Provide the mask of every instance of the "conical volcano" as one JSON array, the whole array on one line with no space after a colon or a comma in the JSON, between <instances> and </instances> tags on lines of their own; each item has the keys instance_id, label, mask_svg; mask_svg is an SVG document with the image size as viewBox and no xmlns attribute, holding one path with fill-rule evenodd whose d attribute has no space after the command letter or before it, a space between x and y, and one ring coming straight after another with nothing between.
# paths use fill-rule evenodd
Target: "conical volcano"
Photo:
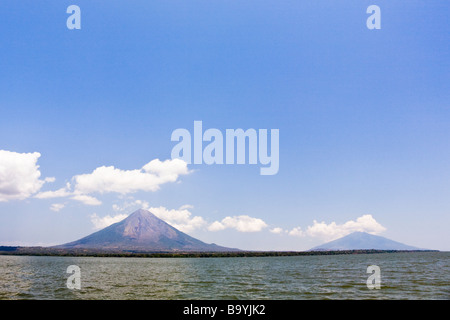
<instances>
[{"instance_id":1,"label":"conical volcano","mask_svg":"<svg viewBox=\"0 0 450 320\"><path fill-rule=\"evenodd\" d=\"M364 232L353 232L353 233L338 239L321 245L314 248L310 249L310 251L327 251L350 250L368 250L372 249L379 250L424 250L418 248L394 241L381 236L374 235Z\"/></svg>"},{"instance_id":2,"label":"conical volcano","mask_svg":"<svg viewBox=\"0 0 450 320\"><path fill-rule=\"evenodd\" d=\"M76 241L57 246L59 248L80 248L106 250L133 250L149 252L197 251L236 251L237 249L222 247L215 244L207 244L184 233L178 230L154 215L149 211L141 209L136 211L123 220Z\"/></svg>"}]
</instances>

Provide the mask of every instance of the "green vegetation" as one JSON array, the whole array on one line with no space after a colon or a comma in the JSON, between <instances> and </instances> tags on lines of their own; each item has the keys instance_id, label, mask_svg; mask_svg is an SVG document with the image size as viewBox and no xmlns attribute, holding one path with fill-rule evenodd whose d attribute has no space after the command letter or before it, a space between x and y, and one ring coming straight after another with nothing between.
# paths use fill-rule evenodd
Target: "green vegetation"
<instances>
[{"instance_id":1,"label":"green vegetation","mask_svg":"<svg viewBox=\"0 0 450 320\"><path fill-rule=\"evenodd\" d=\"M201 258L224 257L259 257L282 256L301 256L324 255L362 254L388 253L401 252L437 252L437 250L350 250L328 251L241 251L219 252L191 252L187 251L159 252L149 252L133 250L110 250L88 249L76 248L78 249L67 249L44 247L14 247L0 246L0 255L46 256L60 256L83 257L135 257L168 258Z\"/></svg>"}]
</instances>

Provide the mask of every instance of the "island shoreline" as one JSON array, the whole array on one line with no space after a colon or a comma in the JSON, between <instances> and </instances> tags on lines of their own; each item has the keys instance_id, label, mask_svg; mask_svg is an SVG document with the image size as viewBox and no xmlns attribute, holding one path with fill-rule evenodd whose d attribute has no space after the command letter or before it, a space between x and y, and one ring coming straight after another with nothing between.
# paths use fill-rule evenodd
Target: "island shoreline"
<instances>
[{"instance_id":1,"label":"island shoreline","mask_svg":"<svg viewBox=\"0 0 450 320\"><path fill-rule=\"evenodd\" d=\"M306 251L244 251L218 251L210 252L188 251L147 251L136 249L120 249L116 250L112 249L107 250L83 248L66 249L47 247L32 247L10 246L0 246L0 255L19 256L56 256L79 257L126 257L159 258L212 258L235 257L269 257L292 256L310 256L333 255L366 254L395 253L432 252L441 252L438 250L387 250L369 249L347 250L328 250Z\"/></svg>"}]
</instances>

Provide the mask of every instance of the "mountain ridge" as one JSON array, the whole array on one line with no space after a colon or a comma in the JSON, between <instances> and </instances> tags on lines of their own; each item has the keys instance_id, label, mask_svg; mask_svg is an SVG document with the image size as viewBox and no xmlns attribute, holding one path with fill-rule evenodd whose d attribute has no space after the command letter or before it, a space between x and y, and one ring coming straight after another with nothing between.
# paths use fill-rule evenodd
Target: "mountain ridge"
<instances>
[{"instance_id":1,"label":"mountain ridge","mask_svg":"<svg viewBox=\"0 0 450 320\"><path fill-rule=\"evenodd\" d=\"M153 214L149 210L139 209L132 213L126 218L120 221L80 239L53 247L53 248L70 249L77 249L82 248L86 249L121 250L134 250L152 252L195 251L209 251L213 252L220 251L239 251L239 249L223 247L215 244L208 244L190 236L185 233L178 230Z\"/></svg>"},{"instance_id":2,"label":"mountain ridge","mask_svg":"<svg viewBox=\"0 0 450 320\"><path fill-rule=\"evenodd\" d=\"M354 232L335 240L322 244L311 249L308 251L325 251L348 250L418 250L427 250L411 246L395 241L389 239L381 236L375 235L370 234L365 232Z\"/></svg>"}]
</instances>

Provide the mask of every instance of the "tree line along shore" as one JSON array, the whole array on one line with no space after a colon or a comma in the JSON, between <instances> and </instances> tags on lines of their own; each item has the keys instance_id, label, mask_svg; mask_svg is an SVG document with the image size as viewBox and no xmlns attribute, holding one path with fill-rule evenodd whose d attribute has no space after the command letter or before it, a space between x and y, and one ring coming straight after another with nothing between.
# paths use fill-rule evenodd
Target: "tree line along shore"
<instances>
[{"instance_id":1,"label":"tree line along shore","mask_svg":"<svg viewBox=\"0 0 450 320\"><path fill-rule=\"evenodd\" d=\"M438 252L438 250L382 250L370 249L348 250L333 250L329 251L325 250L315 251L240 251L208 252L178 251L173 251L169 252L161 251L123 250L105 249L88 249L80 248L68 249L41 247L0 246L0 255L39 256L59 256L82 257L123 257L172 258L191 258L214 257L264 257L295 256L333 255L364 254L414 252Z\"/></svg>"}]
</instances>

